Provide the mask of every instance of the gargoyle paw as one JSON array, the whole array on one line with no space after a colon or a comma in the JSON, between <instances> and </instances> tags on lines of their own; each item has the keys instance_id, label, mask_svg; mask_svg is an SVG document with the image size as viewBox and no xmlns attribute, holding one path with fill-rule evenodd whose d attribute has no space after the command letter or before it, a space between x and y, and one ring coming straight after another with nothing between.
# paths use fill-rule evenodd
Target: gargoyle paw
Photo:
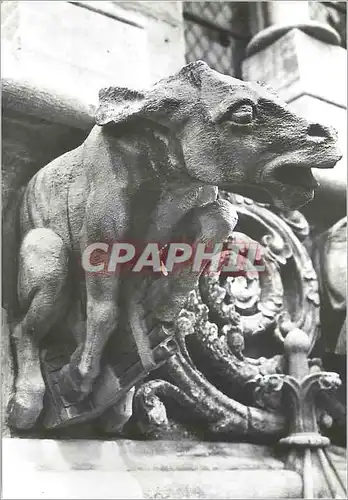
<instances>
[{"instance_id":1,"label":"gargoyle paw","mask_svg":"<svg viewBox=\"0 0 348 500\"><path fill-rule=\"evenodd\" d=\"M58 378L57 387L58 391L68 402L75 403L79 402L86 398L89 393L90 393L93 381L89 378L83 376L77 366L71 363L69 363L60 370Z\"/></svg>"}]
</instances>

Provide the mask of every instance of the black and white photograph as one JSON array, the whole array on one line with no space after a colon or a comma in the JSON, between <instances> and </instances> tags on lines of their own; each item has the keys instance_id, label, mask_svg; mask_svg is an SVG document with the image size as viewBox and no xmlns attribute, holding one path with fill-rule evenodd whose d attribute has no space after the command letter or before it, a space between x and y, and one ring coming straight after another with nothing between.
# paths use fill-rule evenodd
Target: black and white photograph
<instances>
[{"instance_id":1,"label":"black and white photograph","mask_svg":"<svg viewBox=\"0 0 348 500\"><path fill-rule=\"evenodd\" d=\"M125 1L1 0L2 201L1 444L1 496L2 500L105 499L347 499L346 423L347 181L347 3L314 1Z\"/></svg>"}]
</instances>

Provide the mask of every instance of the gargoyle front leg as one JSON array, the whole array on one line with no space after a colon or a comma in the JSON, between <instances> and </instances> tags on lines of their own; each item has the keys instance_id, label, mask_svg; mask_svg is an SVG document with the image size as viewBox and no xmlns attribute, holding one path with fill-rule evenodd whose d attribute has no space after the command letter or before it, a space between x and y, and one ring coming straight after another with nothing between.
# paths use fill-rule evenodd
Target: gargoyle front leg
<instances>
[{"instance_id":1,"label":"gargoyle front leg","mask_svg":"<svg viewBox=\"0 0 348 500\"><path fill-rule=\"evenodd\" d=\"M217 200L209 204L191 209L179 222L174 229L171 239L174 243L181 241L191 244L194 249L201 243L207 245L206 252L210 247L210 251L218 244L222 244L234 230L238 220L237 212L227 200ZM193 269L191 260L179 270L157 279L150 285L146 287L144 298L144 311L153 317L155 323L160 322L168 323L174 321L177 315L185 303L188 293L195 288L203 268Z\"/></svg>"},{"instance_id":2,"label":"gargoyle front leg","mask_svg":"<svg viewBox=\"0 0 348 500\"><path fill-rule=\"evenodd\" d=\"M86 276L87 302L87 316L86 333L83 345L78 346L69 363L61 369L59 380L59 391L68 401L77 401L82 399L88 395L91 391L93 383L100 371L100 359L104 348L112 332L116 329L118 316L117 295L119 280L118 276L110 276L105 274L100 276L90 274Z\"/></svg>"}]
</instances>

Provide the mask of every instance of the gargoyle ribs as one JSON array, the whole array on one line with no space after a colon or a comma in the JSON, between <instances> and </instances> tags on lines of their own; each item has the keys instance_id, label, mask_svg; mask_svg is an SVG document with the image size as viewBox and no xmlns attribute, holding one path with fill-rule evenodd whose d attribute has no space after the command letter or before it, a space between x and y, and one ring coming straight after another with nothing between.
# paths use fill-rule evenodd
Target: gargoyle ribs
<instances>
[{"instance_id":1,"label":"gargoyle ribs","mask_svg":"<svg viewBox=\"0 0 348 500\"><path fill-rule=\"evenodd\" d=\"M173 76L160 81L148 90L141 91L115 87L100 91L100 104L96 114L96 125L82 146L58 158L42 169L31 179L23 195L20 210L21 247L19 251L18 296L21 311L12 333L18 368L15 393L9 408L9 422L14 427L25 429L34 426L42 410L44 426L53 427L93 418L118 403L134 384L171 356L175 347L172 337L173 322L182 308L188 293L196 286L200 274L184 268L182 272L166 276L147 276L131 273L125 277L86 273L81 270L81 255L86 246L98 242L133 241L145 243L155 241L163 246L174 239L191 243L224 241L238 223L236 213L227 200L217 200L217 187L234 192L244 185L263 187L270 193L275 204L282 209L299 207L311 200L316 184L310 167L330 168L340 159L335 132L327 127L309 123L292 112L274 95L261 85L243 82L213 71L202 61L185 66ZM50 361L50 348L54 344L62 351L60 361Z\"/></svg>"}]
</instances>

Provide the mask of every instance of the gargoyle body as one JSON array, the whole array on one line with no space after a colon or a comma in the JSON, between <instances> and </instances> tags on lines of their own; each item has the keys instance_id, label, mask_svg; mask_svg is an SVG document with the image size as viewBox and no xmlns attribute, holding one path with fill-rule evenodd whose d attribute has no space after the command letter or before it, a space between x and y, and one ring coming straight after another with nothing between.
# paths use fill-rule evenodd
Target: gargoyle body
<instances>
[{"instance_id":1,"label":"gargoyle body","mask_svg":"<svg viewBox=\"0 0 348 500\"><path fill-rule=\"evenodd\" d=\"M53 161L34 176L25 190L20 209L21 244L19 257L18 294L21 316L14 327L12 336L17 355L16 391L9 409L9 422L16 428L31 428L42 411L46 388L40 368L40 351L46 336L74 338L76 348L67 362L55 372L51 391L64 402L63 407L81 404L97 393L105 377L105 366L109 367L115 378L112 397L95 398L96 414L114 404L140 378L157 366L162 358L156 353L182 307L187 295L197 283L200 273L184 269L180 274L149 276L131 272L125 276L114 274L85 272L81 265L83 251L89 245L99 242L131 241L143 244L155 242L164 247L169 241L221 242L232 232L237 222L237 216L227 201L217 199L217 188L237 191L240 186L249 185L263 188L269 192L275 204L282 209L299 207L311 200L316 183L310 167L331 168L340 158L334 130L317 124L311 124L295 114L262 85L244 82L215 72L204 63L198 62L186 66L174 76L162 80L146 91L112 88L101 91L95 126L83 145ZM135 363L126 361L131 345L123 342L125 337L133 339L137 359Z\"/></svg>"}]
</instances>

